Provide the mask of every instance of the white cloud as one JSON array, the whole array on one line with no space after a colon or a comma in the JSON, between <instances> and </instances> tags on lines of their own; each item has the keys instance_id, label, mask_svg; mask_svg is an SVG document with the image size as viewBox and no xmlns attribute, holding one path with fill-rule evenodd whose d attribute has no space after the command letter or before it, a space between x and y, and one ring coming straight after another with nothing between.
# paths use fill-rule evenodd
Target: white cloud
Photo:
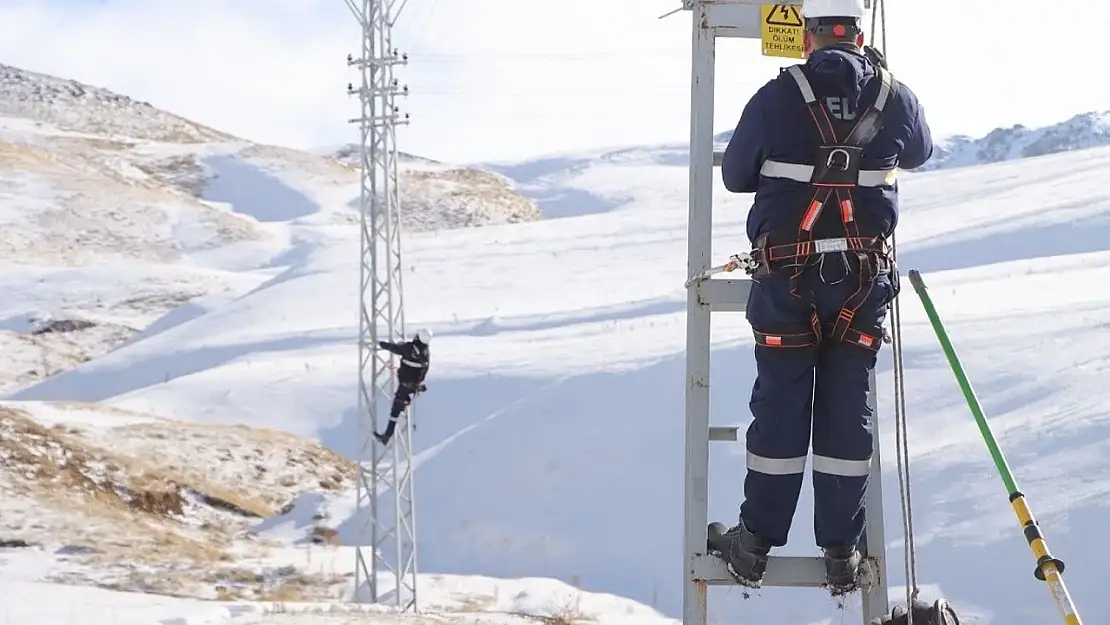
<instances>
[{"instance_id":1,"label":"white cloud","mask_svg":"<svg viewBox=\"0 0 1110 625\"><path fill-rule=\"evenodd\" d=\"M396 46L411 53L412 63L397 73L414 94L404 104L414 123L400 132L401 149L449 160L511 159L560 150L685 139L688 132L689 13L655 19L679 4L678 0L409 0L395 31ZM357 131L344 121L357 110L344 87L356 78L343 59L359 45L358 27L342 0L120 0L68 2L5 0L0 7L0 61L105 86L196 120L256 140L306 147L355 140ZM1100 72L1081 63L1100 54L1101 42L1080 26L1107 22L1110 7L1094 1L1066 3L1066 12L1045 12L1045 4L1024 0L1007 1L1004 14L965 0L887 0L894 71L920 95L936 131L982 133L998 125L1051 123L1082 111L1110 107L1110 90L1092 77ZM760 57L756 41L730 41L720 44L716 129L731 128L751 91L775 74L780 61Z\"/></svg>"}]
</instances>

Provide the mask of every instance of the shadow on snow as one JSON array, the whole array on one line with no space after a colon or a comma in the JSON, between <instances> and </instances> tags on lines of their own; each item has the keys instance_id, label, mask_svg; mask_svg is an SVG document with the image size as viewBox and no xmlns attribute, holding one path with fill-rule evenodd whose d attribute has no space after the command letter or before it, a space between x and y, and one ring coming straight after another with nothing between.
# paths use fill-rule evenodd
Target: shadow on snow
<instances>
[{"instance_id":1,"label":"shadow on snow","mask_svg":"<svg viewBox=\"0 0 1110 625\"><path fill-rule=\"evenodd\" d=\"M537 395L550 380L527 380L500 376L433 380L434 390L418 400L416 453L523 397L521 404L455 440L419 466L416 477L420 564L423 570L510 577L547 576L568 580L579 575L585 588L631 597L673 615L680 614L683 510L684 360L676 357L633 372L584 374ZM947 497L970 473L990 464L984 447L974 457L938 459L913 473L917 515L956 518L968 514L1005 519L1007 531L992 542L974 545L935 536L917 555L921 583L938 583L952 601L991 607L1000 622L1017 625L1046 622L1056 611L1043 584L1032 579L1033 561L999 481L990 499L970 510L966 499ZM813 622L834 613L834 602L822 594L769 588L747 601L733 588L722 603L714 597L714 618ZM1075 596L1095 596L1107 551L1084 543L1102 524L1093 510L1084 509L1068 516L1073 531L1047 532L1055 553L1066 560ZM748 347L713 352L711 422L747 426L747 401L754 370ZM734 522L745 474L743 444L713 444L711 456L710 519ZM889 400L881 395L881 424L887 462L884 480L890 585L902 584L900 516L892 450L894 430ZM808 475L785 555L814 555ZM1020 380L1008 380L978 388L985 404L1004 410ZM325 434L325 443L350 454L353 411L342 426ZM908 371L921 359L936 361L934 351L906 351ZM1015 592L1045 594L1010 609ZM1087 605L1086 619L1103 620L1110 611ZM349 537L360 521L351 518L340 530ZM1015 454L1033 453L1022 446ZM992 473L982 479L998 481Z\"/></svg>"}]
</instances>

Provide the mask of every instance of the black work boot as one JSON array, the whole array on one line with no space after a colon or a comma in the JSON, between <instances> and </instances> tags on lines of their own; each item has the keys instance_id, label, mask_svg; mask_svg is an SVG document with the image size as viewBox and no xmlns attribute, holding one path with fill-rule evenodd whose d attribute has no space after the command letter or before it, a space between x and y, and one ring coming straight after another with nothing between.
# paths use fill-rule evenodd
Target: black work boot
<instances>
[{"instance_id":1,"label":"black work boot","mask_svg":"<svg viewBox=\"0 0 1110 625\"><path fill-rule=\"evenodd\" d=\"M860 553L853 547L824 548L824 560L826 571L826 579L829 590L835 595L844 594L858 589L858 571L862 559Z\"/></svg>"},{"instance_id":2,"label":"black work boot","mask_svg":"<svg viewBox=\"0 0 1110 625\"><path fill-rule=\"evenodd\" d=\"M708 538L707 545L709 553L718 557L725 563L729 573L738 584L750 587L759 587L766 570L771 543L767 540L750 532L741 522L727 531L722 523L711 523L708 528Z\"/></svg>"}]
</instances>

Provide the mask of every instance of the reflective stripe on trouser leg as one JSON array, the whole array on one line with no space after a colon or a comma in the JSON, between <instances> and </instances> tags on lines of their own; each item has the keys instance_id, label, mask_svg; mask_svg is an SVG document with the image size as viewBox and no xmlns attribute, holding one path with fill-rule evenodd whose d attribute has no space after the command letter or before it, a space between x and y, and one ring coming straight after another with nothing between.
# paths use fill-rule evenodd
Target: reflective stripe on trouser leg
<instances>
[{"instance_id":1,"label":"reflective stripe on trouser leg","mask_svg":"<svg viewBox=\"0 0 1110 625\"><path fill-rule=\"evenodd\" d=\"M864 477L869 475L871 462L870 457L863 460L852 460L820 455L814 455L813 471L817 473L824 473L829 475L845 477Z\"/></svg>"},{"instance_id":2,"label":"reflective stripe on trouser leg","mask_svg":"<svg viewBox=\"0 0 1110 625\"><path fill-rule=\"evenodd\" d=\"M782 349L756 346L757 375L750 404L753 420L746 432L748 459L744 487L745 500L739 514L749 530L767 539L775 546L785 545L797 504L805 469L810 437L810 421L813 378L813 365L816 349Z\"/></svg>"},{"instance_id":3,"label":"reflective stripe on trouser leg","mask_svg":"<svg viewBox=\"0 0 1110 625\"><path fill-rule=\"evenodd\" d=\"M807 459L805 455L799 457L783 458L767 458L748 451L746 466L748 470L770 475L798 475L804 473Z\"/></svg>"},{"instance_id":4,"label":"reflective stripe on trouser leg","mask_svg":"<svg viewBox=\"0 0 1110 625\"><path fill-rule=\"evenodd\" d=\"M816 543L823 548L858 544L864 528L865 518L864 503L871 462L873 440L871 424L874 409L868 404L869 376L876 360L875 353L852 345L830 341L819 356L814 397L813 452L814 526Z\"/></svg>"}]
</instances>

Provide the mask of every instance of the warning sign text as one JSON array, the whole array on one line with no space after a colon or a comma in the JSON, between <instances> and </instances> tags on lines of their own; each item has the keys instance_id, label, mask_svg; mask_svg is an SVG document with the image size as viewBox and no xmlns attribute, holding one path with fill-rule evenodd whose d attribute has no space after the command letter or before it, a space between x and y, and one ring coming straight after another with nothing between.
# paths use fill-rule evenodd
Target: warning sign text
<instances>
[{"instance_id":1,"label":"warning sign text","mask_svg":"<svg viewBox=\"0 0 1110 625\"><path fill-rule=\"evenodd\" d=\"M762 4L761 9L761 36L763 55L791 58L804 58L804 23L798 7L794 5L776 4Z\"/></svg>"}]
</instances>

